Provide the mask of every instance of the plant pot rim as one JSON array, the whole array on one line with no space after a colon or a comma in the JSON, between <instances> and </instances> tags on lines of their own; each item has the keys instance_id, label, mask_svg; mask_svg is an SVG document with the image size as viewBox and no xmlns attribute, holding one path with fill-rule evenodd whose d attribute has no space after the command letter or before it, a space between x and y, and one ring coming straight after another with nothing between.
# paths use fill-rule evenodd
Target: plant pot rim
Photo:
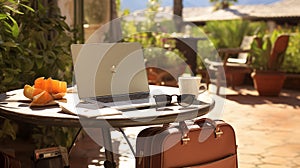
<instances>
[{"instance_id":1,"label":"plant pot rim","mask_svg":"<svg viewBox=\"0 0 300 168\"><path fill-rule=\"evenodd\" d=\"M251 73L254 74L256 73L257 75L257 73L262 74L285 74L287 73L283 71L269 70L255 70Z\"/></svg>"}]
</instances>

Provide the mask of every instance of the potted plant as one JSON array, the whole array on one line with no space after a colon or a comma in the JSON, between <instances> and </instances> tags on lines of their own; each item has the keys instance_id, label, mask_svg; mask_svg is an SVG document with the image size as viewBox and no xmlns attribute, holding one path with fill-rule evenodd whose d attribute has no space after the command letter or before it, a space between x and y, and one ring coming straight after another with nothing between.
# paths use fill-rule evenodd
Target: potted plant
<instances>
[{"instance_id":1,"label":"potted plant","mask_svg":"<svg viewBox=\"0 0 300 168\"><path fill-rule=\"evenodd\" d=\"M289 39L289 35L284 34L280 35L273 33L271 37L269 36L265 36L262 39L261 44L254 42L252 45L252 66L254 70L251 74L252 79L253 77L254 86L258 92L260 96L278 96L283 86L286 77L285 72L281 71L281 66L282 66Z\"/></svg>"}]
</instances>

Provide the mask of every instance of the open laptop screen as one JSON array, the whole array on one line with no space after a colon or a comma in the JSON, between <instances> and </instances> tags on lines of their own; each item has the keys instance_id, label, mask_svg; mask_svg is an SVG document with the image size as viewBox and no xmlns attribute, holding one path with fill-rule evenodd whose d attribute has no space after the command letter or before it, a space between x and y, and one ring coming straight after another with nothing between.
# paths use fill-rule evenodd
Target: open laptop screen
<instances>
[{"instance_id":1,"label":"open laptop screen","mask_svg":"<svg viewBox=\"0 0 300 168\"><path fill-rule=\"evenodd\" d=\"M141 45L138 43L92 43L88 44L72 44L71 47L72 56L74 65L75 77L79 98L83 99L85 98L114 97L130 95L137 95L137 96L149 94L149 88L143 53Z\"/></svg>"}]
</instances>

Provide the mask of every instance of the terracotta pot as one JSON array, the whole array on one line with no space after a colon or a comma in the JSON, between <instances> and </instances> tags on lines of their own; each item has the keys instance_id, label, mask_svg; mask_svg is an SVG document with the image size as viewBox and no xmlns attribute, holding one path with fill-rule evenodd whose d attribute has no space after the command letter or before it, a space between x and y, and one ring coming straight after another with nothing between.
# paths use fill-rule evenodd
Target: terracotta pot
<instances>
[{"instance_id":1,"label":"terracotta pot","mask_svg":"<svg viewBox=\"0 0 300 168\"><path fill-rule=\"evenodd\" d=\"M255 72L251 73L251 77L253 78L254 86L258 92L260 96L278 96L280 93L284 83L286 77L285 73L281 72L260 71L259 71L253 71Z\"/></svg>"}]
</instances>

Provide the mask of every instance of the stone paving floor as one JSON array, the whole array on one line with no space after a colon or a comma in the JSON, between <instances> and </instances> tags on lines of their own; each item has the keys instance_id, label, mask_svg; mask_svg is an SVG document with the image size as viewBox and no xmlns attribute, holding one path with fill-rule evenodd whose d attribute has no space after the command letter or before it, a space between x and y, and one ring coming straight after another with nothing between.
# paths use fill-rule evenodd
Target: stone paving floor
<instances>
[{"instance_id":1,"label":"stone paving floor","mask_svg":"<svg viewBox=\"0 0 300 168\"><path fill-rule=\"evenodd\" d=\"M222 110L222 114L207 116L213 118L220 118L231 124L235 130L238 148L238 163L240 168L300 168L300 91L292 90L283 90L279 97L265 97L259 96L252 86L240 86L242 87L237 87L235 91L228 89L222 91L225 92L226 100L212 94L221 107L216 107L215 111L219 111ZM124 168L134 167L135 162L131 153L124 140L118 139L121 141L119 149L121 153L119 167ZM133 144L136 136L136 135L143 127L125 129L126 133L129 137ZM91 167L100 167L98 166L88 166Z\"/></svg>"},{"instance_id":2,"label":"stone paving floor","mask_svg":"<svg viewBox=\"0 0 300 168\"><path fill-rule=\"evenodd\" d=\"M224 109L223 119L231 124L235 128L238 147L239 167L244 168L299 168L300 166L300 116L300 91L290 90L283 90L279 97L262 97L258 96L256 91L249 87L240 89L240 94L234 94L226 96L226 103Z\"/></svg>"}]
</instances>

